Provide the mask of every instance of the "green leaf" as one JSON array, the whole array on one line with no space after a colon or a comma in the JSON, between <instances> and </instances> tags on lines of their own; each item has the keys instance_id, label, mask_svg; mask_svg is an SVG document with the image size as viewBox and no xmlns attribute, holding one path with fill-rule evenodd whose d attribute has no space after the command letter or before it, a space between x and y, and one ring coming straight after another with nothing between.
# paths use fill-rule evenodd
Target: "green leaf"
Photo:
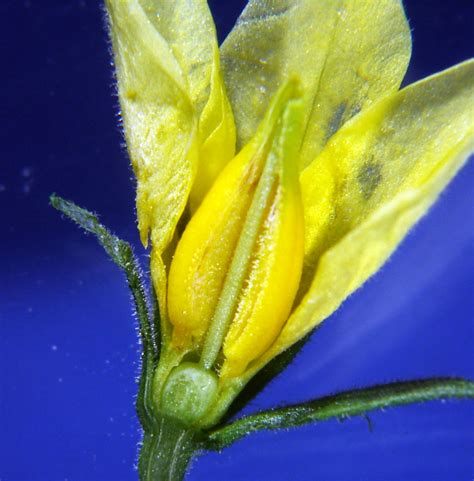
<instances>
[{"instance_id":1,"label":"green leaf","mask_svg":"<svg viewBox=\"0 0 474 481\"><path fill-rule=\"evenodd\" d=\"M153 371L159 355L159 344L154 341L149 304L142 278L142 271L130 245L112 234L100 223L97 217L90 212L76 205L53 194L50 198L51 205L76 223L85 230L95 235L102 246L112 259L125 273L133 298L139 323L143 350L142 359L142 369L139 384L139 390L136 403L137 412L144 428L152 425L151 404L151 382Z\"/></svg>"},{"instance_id":2,"label":"green leaf","mask_svg":"<svg viewBox=\"0 0 474 481\"><path fill-rule=\"evenodd\" d=\"M303 403L262 412L242 418L232 423L209 432L205 448L211 450L220 450L230 445L239 439L255 431L285 429L309 423L335 418L345 418L349 416L362 415L373 410L415 403L453 398L462 399L474 399L474 382L458 378L435 378L431 379L402 382L398 382L349 391Z\"/></svg>"}]
</instances>

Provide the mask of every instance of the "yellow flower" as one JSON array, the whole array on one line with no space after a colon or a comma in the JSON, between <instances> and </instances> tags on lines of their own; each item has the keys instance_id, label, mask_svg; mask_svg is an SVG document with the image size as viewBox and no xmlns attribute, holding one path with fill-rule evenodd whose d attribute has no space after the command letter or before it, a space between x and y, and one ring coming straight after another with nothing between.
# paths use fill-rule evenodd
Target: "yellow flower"
<instances>
[{"instance_id":1,"label":"yellow flower","mask_svg":"<svg viewBox=\"0 0 474 481\"><path fill-rule=\"evenodd\" d=\"M211 14L205 0L107 0L125 134L132 164L137 178L137 214L142 243L152 243L151 268L153 283L160 305L164 351L154 379L155 405L188 423L207 426L216 422L248 380L270 360L309 333L382 266L411 227L426 212L468 157L474 143L473 98L474 61L469 61L398 91L411 55L410 30L400 1L284 0L269 2L250 0L231 33L219 50ZM182 395L189 404L174 401Z\"/></svg>"}]
</instances>

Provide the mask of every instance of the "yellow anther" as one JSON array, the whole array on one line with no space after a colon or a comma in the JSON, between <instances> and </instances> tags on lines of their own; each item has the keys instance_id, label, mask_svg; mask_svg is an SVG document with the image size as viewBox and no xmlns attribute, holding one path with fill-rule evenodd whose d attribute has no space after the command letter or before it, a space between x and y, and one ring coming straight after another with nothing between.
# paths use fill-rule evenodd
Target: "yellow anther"
<instances>
[{"instance_id":1,"label":"yellow anther","mask_svg":"<svg viewBox=\"0 0 474 481\"><path fill-rule=\"evenodd\" d=\"M201 364L208 369L213 366L226 338L224 352L226 359L223 366L224 371L236 373L265 351L278 334L291 308L300 276L303 254L303 218L298 176L299 167L297 157L302 106L298 96L296 82L290 81L277 95L252 142L246 146L222 173L191 220L179 243L170 269L168 303L170 319L174 327L173 342L176 347L186 350L201 351ZM255 339L258 345L253 344L250 339Z\"/></svg>"}]
</instances>

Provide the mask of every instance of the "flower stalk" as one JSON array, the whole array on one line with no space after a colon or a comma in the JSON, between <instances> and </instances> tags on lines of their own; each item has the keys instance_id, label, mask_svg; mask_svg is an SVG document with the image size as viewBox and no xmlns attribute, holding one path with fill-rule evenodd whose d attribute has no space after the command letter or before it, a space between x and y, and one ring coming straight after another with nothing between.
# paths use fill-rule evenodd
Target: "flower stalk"
<instances>
[{"instance_id":1,"label":"flower stalk","mask_svg":"<svg viewBox=\"0 0 474 481\"><path fill-rule=\"evenodd\" d=\"M157 420L156 428L152 431L145 431L141 448L138 468L141 481L182 481L197 447L196 433L188 429L172 418L166 418L162 417Z\"/></svg>"}]
</instances>

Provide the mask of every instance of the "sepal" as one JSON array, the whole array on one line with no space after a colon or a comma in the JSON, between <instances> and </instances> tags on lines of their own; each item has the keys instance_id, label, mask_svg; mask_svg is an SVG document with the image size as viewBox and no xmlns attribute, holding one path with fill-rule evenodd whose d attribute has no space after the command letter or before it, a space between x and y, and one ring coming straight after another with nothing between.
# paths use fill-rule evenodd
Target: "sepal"
<instances>
[{"instance_id":1,"label":"sepal","mask_svg":"<svg viewBox=\"0 0 474 481\"><path fill-rule=\"evenodd\" d=\"M455 399L474 399L474 382L460 378L432 378L432 379L398 382L348 391L307 402L262 412L244 417L223 426L219 426L208 433L205 448L209 450L221 450L229 446L238 440L256 431L286 429L300 426L305 424L332 419L344 419L351 416L364 415L370 411L411 404L436 400Z\"/></svg>"},{"instance_id":2,"label":"sepal","mask_svg":"<svg viewBox=\"0 0 474 481\"><path fill-rule=\"evenodd\" d=\"M97 216L73 203L53 194L50 198L51 205L72 220L86 231L95 235L98 241L105 250L115 264L119 266L125 273L129 287L131 291L139 324L142 347L142 368L139 383L139 389L136 402L136 409L142 425L145 429L152 423L151 392L151 382L154 368L158 359L160 342L159 337L159 329L152 329L152 318L150 312L149 302L144 285L142 271L130 245L109 232L99 221Z\"/></svg>"}]
</instances>

